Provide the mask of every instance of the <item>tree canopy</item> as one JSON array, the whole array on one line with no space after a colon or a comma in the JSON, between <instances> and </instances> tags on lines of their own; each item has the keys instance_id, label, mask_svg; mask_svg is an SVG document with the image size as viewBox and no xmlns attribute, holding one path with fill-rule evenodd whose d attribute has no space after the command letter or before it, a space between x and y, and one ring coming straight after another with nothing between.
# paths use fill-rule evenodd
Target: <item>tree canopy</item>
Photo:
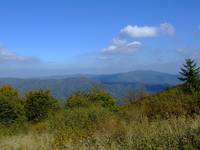
<instances>
[{"instance_id":1,"label":"tree canopy","mask_svg":"<svg viewBox=\"0 0 200 150\"><path fill-rule=\"evenodd\" d=\"M10 86L8 85L6 85L0 88L0 123L7 125L9 125L13 123L20 122L24 120L25 120L25 114L24 107L21 100L18 95L18 92Z\"/></svg>"},{"instance_id":2,"label":"tree canopy","mask_svg":"<svg viewBox=\"0 0 200 150\"><path fill-rule=\"evenodd\" d=\"M29 121L36 121L36 122L41 120L47 118L49 113L54 110L59 106L57 101L51 96L49 91L39 90L35 91L32 91L26 94L26 99L25 104L26 114Z\"/></svg>"}]
</instances>

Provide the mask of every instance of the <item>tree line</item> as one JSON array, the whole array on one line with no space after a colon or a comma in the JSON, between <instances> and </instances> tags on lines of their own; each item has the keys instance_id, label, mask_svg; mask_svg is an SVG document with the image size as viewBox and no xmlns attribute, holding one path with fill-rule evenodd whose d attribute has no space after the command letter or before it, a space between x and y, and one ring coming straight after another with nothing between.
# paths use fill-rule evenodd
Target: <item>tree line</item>
<instances>
[{"instance_id":1,"label":"tree line","mask_svg":"<svg viewBox=\"0 0 200 150\"><path fill-rule=\"evenodd\" d=\"M94 88L91 91L87 92L77 92L68 98L64 104L64 106L61 106L61 105L58 100L54 98L48 90L38 90L27 92L24 97L20 97L16 89L13 88L9 85L5 85L0 88L0 122L1 124L10 125L16 123L20 123L25 121L32 122L37 122L41 121L45 119L51 114L55 113L57 111L62 107L68 109L68 108L72 109L82 107L89 107L90 105L99 106L107 109L110 111L115 111L117 110L117 106L113 97L105 91Z\"/></svg>"}]
</instances>

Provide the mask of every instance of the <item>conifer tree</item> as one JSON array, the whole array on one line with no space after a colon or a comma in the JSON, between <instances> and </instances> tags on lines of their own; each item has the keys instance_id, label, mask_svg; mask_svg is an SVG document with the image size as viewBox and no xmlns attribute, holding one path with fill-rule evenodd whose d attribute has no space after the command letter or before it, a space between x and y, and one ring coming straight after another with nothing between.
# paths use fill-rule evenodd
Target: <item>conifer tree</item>
<instances>
[{"instance_id":1,"label":"conifer tree","mask_svg":"<svg viewBox=\"0 0 200 150\"><path fill-rule=\"evenodd\" d=\"M192 59L191 60L190 58L185 60L185 64L183 64L183 66L180 70L179 75L180 73L180 77L178 79L184 82L184 89L188 92L193 92L198 90L200 86L199 85L199 79L200 67L198 67L196 62Z\"/></svg>"}]
</instances>

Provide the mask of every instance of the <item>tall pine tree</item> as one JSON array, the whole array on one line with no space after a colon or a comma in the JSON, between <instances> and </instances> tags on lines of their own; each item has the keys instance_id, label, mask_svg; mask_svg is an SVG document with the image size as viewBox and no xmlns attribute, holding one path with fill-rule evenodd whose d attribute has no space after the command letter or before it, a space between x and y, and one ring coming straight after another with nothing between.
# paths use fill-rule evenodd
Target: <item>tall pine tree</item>
<instances>
[{"instance_id":1,"label":"tall pine tree","mask_svg":"<svg viewBox=\"0 0 200 150\"><path fill-rule=\"evenodd\" d=\"M198 67L196 62L192 59L186 59L185 61L185 65L184 63L183 66L180 70L179 75L180 73L180 77L178 79L184 82L184 89L188 92L194 92L198 90L200 86L199 85L199 79L200 67Z\"/></svg>"}]
</instances>

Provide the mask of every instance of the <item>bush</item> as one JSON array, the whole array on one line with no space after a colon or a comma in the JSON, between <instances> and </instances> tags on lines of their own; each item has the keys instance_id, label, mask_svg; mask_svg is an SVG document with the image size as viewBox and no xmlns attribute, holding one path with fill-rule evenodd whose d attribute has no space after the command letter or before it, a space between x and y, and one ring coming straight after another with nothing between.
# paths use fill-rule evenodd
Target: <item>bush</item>
<instances>
[{"instance_id":1,"label":"bush","mask_svg":"<svg viewBox=\"0 0 200 150\"><path fill-rule=\"evenodd\" d=\"M37 122L42 120L48 117L49 113L50 113L56 110L59 106L57 101L51 96L49 91L37 90L39 91L32 91L26 94L26 99L25 103L26 113L28 120L28 121L32 121Z\"/></svg>"},{"instance_id":2,"label":"bush","mask_svg":"<svg viewBox=\"0 0 200 150\"><path fill-rule=\"evenodd\" d=\"M65 105L67 108L78 108L87 107L91 105L91 103L88 99L87 93L79 91L77 92L68 98Z\"/></svg>"},{"instance_id":3,"label":"bush","mask_svg":"<svg viewBox=\"0 0 200 150\"><path fill-rule=\"evenodd\" d=\"M52 129L67 128L74 128L78 129L89 130L93 128L98 128L96 127L108 118L114 115L113 113L106 109L101 107L97 107L93 105L90 105L92 106L86 108L70 109L66 109L57 113L53 116L50 117L49 120Z\"/></svg>"},{"instance_id":4,"label":"bush","mask_svg":"<svg viewBox=\"0 0 200 150\"><path fill-rule=\"evenodd\" d=\"M61 114L56 115L51 122L52 127L50 127L54 130L58 130L57 131L55 135L54 144L57 148L63 148L63 150L68 143L68 142L77 143L89 137L99 128L101 128L101 125L108 120L109 120L109 118L113 116L113 113L106 109L102 107L95 107L94 105L90 105L92 106L85 108L67 109Z\"/></svg>"},{"instance_id":5,"label":"bush","mask_svg":"<svg viewBox=\"0 0 200 150\"><path fill-rule=\"evenodd\" d=\"M116 104L115 100L111 95L106 92L102 90L99 90L95 88L92 89L92 90L87 93L83 92L78 92L73 95L67 99L65 107L66 106L68 108L76 108L91 107L89 106L94 105L96 106L105 108L111 111L117 111L118 109L117 105Z\"/></svg>"},{"instance_id":6,"label":"bush","mask_svg":"<svg viewBox=\"0 0 200 150\"><path fill-rule=\"evenodd\" d=\"M109 109L111 111L117 111L118 109L118 107L117 107L115 99L108 93L106 91L94 88L88 93L88 99L93 103L99 104L103 107Z\"/></svg>"},{"instance_id":7,"label":"bush","mask_svg":"<svg viewBox=\"0 0 200 150\"><path fill-rule=\"evenodd\" d=\"M158 118L166 119L172 117L176 117L184 115L191 116L192 116L196 115L200 113L200 97L199 93L188 94L183 92L182 91L182 90L175 88L173 90L173 88L166 91L156 94L144 97L143 99L139 101L132 105L134 107L141 110L139 112L145 115L150 118L155 118L160 117Z\"/></svg>"},{"instance_id":8,"label":"bush","mask_svg":"<svg viewBox=\"0 0 200 150\"><path fill-rule=\"evenodd\" d=\"M10 125L14 123L24 121L25 119L25 113L24 108L22 102L18 96L18 95L17 91L10 86L7 85L0 88L0 123L7 125Z\"/></svg>"}]
</instances>

